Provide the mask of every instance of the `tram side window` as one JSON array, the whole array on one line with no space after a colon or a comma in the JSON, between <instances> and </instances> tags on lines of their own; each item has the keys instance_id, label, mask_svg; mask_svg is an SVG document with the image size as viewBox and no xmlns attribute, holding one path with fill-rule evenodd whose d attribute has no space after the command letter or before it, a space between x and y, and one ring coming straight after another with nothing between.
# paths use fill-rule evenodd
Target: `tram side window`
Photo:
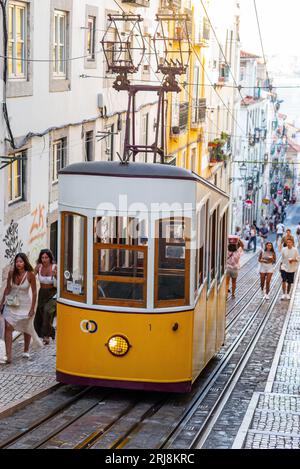
<instances>
[{"instance_id":1,"label":"tram side window","mask_svg":"<svg viewBox=\"0 0 300 469\"><path fill-rule=\"evenodd\" d=\"M221 233L219 246L220 244L220 279L222 278L225 273L226 265L226 260L227 240L227 211L223 216L220 222L220 233Z\"/></svg>"},{"instance_id":2,"label":"tram side window","mask_svg":"<svg viewBox=\"0 0 300 469\"><path fill-rule=\"evenodd\" d=\"M216 278L217 273L216 264L216 259L217 237L217 231L218 227L217 222L217 210L215 210L211 216L210 219L210 235L209 239L210 247L209 270L210 278L210 285Z\"/></svg>"},{"instance_id":3,"label":"tram side window","mask_svg":"<svg viewBox=\"0 0 300 469\"><path fill-rule=\"evenodd\" d=\"M86 221L86 217L77 214L69 213L62 213L62 255L61 290L61 296L70 299L83 302L86 301Z\"/></svg>"},{"instance_id":4,"label":"tram side window","mask_svg":"<svg viewBox=\"0 0 300 469\"><path fill-rule=\"evenodd\" d=\"M119 217L99 217L94 220L94 302L98 304L105 304L131 306L146 306L146 293L147 247L148 241L146 225L146 221L142 221L135 218Z\"/></svg>"},{"instance_id":5,"label":"tram side window","mask_svg":"<svg viewBox=\"0 0 300 469\"><path fill-rule=\"evenodd\" d=\"M185 218L171 218L157 221L156 238L155 267L155 307L179 306L189 304L189 287L190 265L190 220Z\"/></svg>"},{"instance_id":6,"label":"tram side window","mask_svg":"<svg viewBox=\"0 0 300 469\"><path fill-rule=\"evenodd\" d=\"M206 273L206 238L207 238L206 234L207 226L206 228L207 223L206 222L207 218L206 213L207 215L207 204L204 206L202 206L201 211L197 215L197 240L196 263L196 267L195 272L196 277L195 286L195 292L196 294L203 284L205 280L207 274Z\"/></svg>"},{"instance_id":7,"label":"tram side window","mask_svg":"<svg viewBox=\"0 0 300 469\"><path fill-rule=\"evenodd\" d=\"M136 245L148 245L148 232L147 219L140 219L132 217L114 217L102 216L104 217L99 217L94 220L94 243L104 243L122 245L127 245L131 246Z\"/></svg>"}]
</instances>

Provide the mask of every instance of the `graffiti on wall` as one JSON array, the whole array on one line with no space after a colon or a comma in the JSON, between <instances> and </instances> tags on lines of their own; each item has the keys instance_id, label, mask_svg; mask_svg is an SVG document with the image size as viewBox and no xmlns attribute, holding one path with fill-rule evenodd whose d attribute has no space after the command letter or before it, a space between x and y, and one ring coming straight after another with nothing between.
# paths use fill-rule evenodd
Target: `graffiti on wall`
<instances>
[{"instance_id":1,"label":"graffiti on wall","mask_svg":"<svg viewBox=\"0 0 300 469\"><path fill-rule=\"evenodd\" d=\"M7 229L5 236L3 239L3 241L6 247L4 257L9 260L10 263L12 264L15 257L17 253L21 252L23 247L23 243L19 238L19 234L18 232L19 228L18 223L17 223L12 220L8 228Z\"/></svg>"},{"instance_id":2,"label":"graffiti on wall","mask_svg":"<svg viewBox=\"0 0 300 469\"><path fill-rule=\"evenodd\" d=\"M31 244L35 241L44 237L46 233L45 220L45 209L44 205L40 204L39 204L31 214L32 220L29 233L29 244Z\"/></svg>"},{"instance_id":3,"label":"graffiti on wall","mask_svg":"<svg viewBox=\"0 0 300 469\"><path fill-rule=\"evenodd\" d=\"M39 253L41 249L45 248L45 239L47 231L46 226L45 206L43 204L39 204L31 213L31 223L29 229L29 239L28 243L30 247L30 251L29 256L31 261L34 262L37 260Z\"/></svg>"}]
</instances>

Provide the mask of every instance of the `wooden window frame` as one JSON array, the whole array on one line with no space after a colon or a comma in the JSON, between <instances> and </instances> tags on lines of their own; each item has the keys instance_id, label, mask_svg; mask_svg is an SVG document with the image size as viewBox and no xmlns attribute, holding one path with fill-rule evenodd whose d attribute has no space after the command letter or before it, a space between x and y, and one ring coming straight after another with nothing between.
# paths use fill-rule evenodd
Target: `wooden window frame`
<instances>
[{"instance_id":1,"label":"wooden window frame","mask_svg":"<svg viewBox=\"0 0 300 469\"><path fill-rule=\"evenodd\" d=\"M68 12L55 9L54 12L53 38L53 55L55 59L53 62L53 77L56 79L67 79L67 61L66 63L67 55L67 46L68 24ZM60 41L61 35L61 29L60 20L63 19L63 42ZM63 51L63 57L61 60L59 56L60 50L61 47ZM58 29L56 29L56 20L57 18ZM63 69L61 72L61 65Z\"/></svg>"},{"instance_id":2,"label":"wooden window frame","mask_svg":"<svg viewBox=\"0 0 300 469\"><path fill-rule=\"evenodd\" d=\"M207 280L207 267L206 269L207 261L207 226L208 222L207 218L208 210L208 202L204 203L196 215L196 221L197 227L196 231L197 235L196 254L196 260L195 265L196 269L195 276L195 300L198 298ZM203 242L203 243L200 247L200 230L204 228ZM202 221L204 221L204 227L203 226ZM202 249L202 255L200 254Z\"/></svg>"},{"instance_id":3,"label":"wooden window frame","mask_svg":"<svg viewBox=\"0 0 300 469\"><path fill-rule=\"evenodd\" d=\"M60 297L69 300L81 303L87 303L87 228L88 220L86 216L76 212L63 211L61 214L61 241L60 264ZM64 290L64 254L65 248L64 244L65 238L65 216L81 216L84 220L84 273L84 280L83 284L84 290L84 295L80 297Z\"/></svg>"},{"instance_id":4,"label":"wooden window frame","mask_svg":"<svg viewBox=\"0 0 300 469\"><path fill-rule=\"evenodd\" d=\"M25 200L25 190L26 168L26 150L19 152L9 156L13 157L11 158L16 157L20 158L9 164L8 169L8 204L9 206L14 204ZM15 198L16 183L16 179L20 179L20 192Z\"/></svg>"},{"instance_id":5,"label":"wooden window frame","mask_svg":"<svg viewBox=\"0 0 300 469\"><path fill-rule=\"evenodd\" d=\"M27 66L26 59L28 50L27 29L28 7L26 2L18 1L13 1L9 3L9 15L12 14L12 21L13 29L11 32L9 29L9 36L8 41L11 45L12 51L12 57L8 57L9 64L11 69L8 73L8 78L12 80L15 79L26 80L27 76ZM23 11L23 37L18 39L16 31L17 10ZM18 56L18 44L22 44L22 56ZM18 63L21 62L23 69L21 73L17 73ZM8 22L8 29L10 26L10 22Z\"/></svg>"},{"instance_id":6,"label":"wooden window frame","mask_svg":"<svg viewBox=\"0 0 300 469\"><path fill-rule=\"evenodd\" d=\"M60 170L64 168L67 164L67 146L68 144L67 137L63 137L61 138L53 141L52 146L52 185L57 184L58 180L58 174ZM59 161L59 168L57 168L58 163Z\"/></svg>"},{"instance_id":7,"label":"wooden window frame","mask_svg":"<svg viewBox=\"0 0 300 469\"><path fill-rule=\"evenodd\" d=\"M219 282L220 284L222 279L226 273L226 255L227 249L228 227L228 208L223 214L220 220L219 248L220 250L219 278Z\"/></svg>"},{"instance_id":8,"label":"wooden window frame","mask_svg":"<svg viewBox=\"0 0 300 469\"><path fill-rule=\"evenodd\" d=\"M210 212L209 219L209 232L208 241L209 247L208 254L208 277L209 281L208 284L209 292L213 286L218 279L218 268L217 255L217 251L219 244L219 206L217 206ZM213 219L215 215L215 223L213 227ZM212 279L212 270L214 275Z\"/></svg>"},{"instance_id":9,"label":"wooden window frame","mask_svg":"<svg viewBox=\"0 0 300 469\"><path fill-rule=\"evenodd\" d=\"M85 161L93 161L95 160L94 135L94 130L88 130L85 132L84 139L84 145L85 157ZM91 155L89 155L88 153L88 149L91 148Z\"/></svg>"},{"instance_id":10,"label":"wooden window frame","mask_svg":"<svg viewBox=\"0 0 300 469\"><path fill-rule=\"evenodd\" d=\"M191 248L190 244L191 240L191 219L186 217L173 217L169 218L165 218L157 220L155 224L155 253L154 276L154 308L160 308L177 307L190 306L190 278L191 256ZM185 282L185 298L178 300L158 300L158 289L159 267L159 224L162 222L172 221L176 222L177 221L184 221L187 233L185 247L185 270L184 274Z\"/></svg>"},{"instance_id":11,"label":"wooden window frame","mask_svg":"<svg viewBox=\"0 0 300 469\"><path fill-rule=\"evenodd\" d=\"M86 52L87 56L87 60L91 62L95 62L96 58L96 29L97 17L93 15L88 15L87 24L87 48Z\"/></svg>"},{"instance_id":12,"label":"wooden window frame","mask_svg":"<svg viewBox=\"0 0 300 469\"><path fill-rule=\"evenodd\" d=\"M148 277L147 272L148 250L148 246L132 246L120 244L102 243L94 243L93 262L93 304L112 306L129 307L146 308L147 304L147 281ZM127 277L123 276L101 275L96 274L98 266L97 253L100 250L120 250L142 252L144 253L144 277ZM97 280L119 283L126 283L143 284L143 300L112 299L97 299Z\"/></svg>"}]
</instances>

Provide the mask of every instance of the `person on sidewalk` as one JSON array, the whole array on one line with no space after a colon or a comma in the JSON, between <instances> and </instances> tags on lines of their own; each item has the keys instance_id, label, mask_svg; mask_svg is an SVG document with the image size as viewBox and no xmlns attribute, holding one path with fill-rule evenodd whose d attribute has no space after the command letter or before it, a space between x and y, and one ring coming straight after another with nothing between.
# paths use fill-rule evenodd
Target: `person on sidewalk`
<instances>
[{"instance_id":1,"label":"person on sidewalk","mask_svg":"<svg viewBox=\"0 0 300 469\"><path fill-rule=\"evenodd\" d=\"M254 225L252 225L250 231L250 239L248 245L248 250L251 250L252 244L253 242L253 250L254 254L256 252L256 248L257 242L256 237L257 233L256 228Z\"/></svg>"},{"instance_id":2,"label":"person on sidewalk","mask_svg":"<svg viewBox=\"0 0 300 469\"><path fill-rule=\"evenodd\" d=\"M54 257L52 253L49 249L42 249L37 260L37 265L34 272L38 277L40 284L40 288L38 296L38 304L34 323L35 329L39 337L42 338L45 345L49 345L50 341L50 336L54 341L55 335L55 331L53 327L53 320L56 313L56 292L57 294L56 284L57 268L55 263L54 265Z\"/></svg>"},{"instance_id":3,"label":"person on sidewalk","mask_svg":"<svg viewBox=\"0 0 300 469\"><path fill-rule=\"evenodd\" d=\"M283 223L279 222L276 227L276 241L278 245L280 244L283 236L284 235L285 227Z\"/></svg>"},{"instance_id":4,"label":"person on sidewalk","mask_svg":"<svg viewBox=\"0 0 300 469\"><path fill-rule=\"evenodd\" d=\"M287 247L287 240L290 239L292 240L293 244L293 246L295 246L295 242L294 238L291 233L291 231L288 227L285 234L281 240L280 246L279 249L282 250L282 248Z\"/></svg>"},{"instance_id":5,"label":"person on sidewalk","mask_svg":"<svg viewBox=\"0 0 300 469\"><path fill-rule=\"evenodd\" d=\"M0 306L0 312L4 304L3 315L5 322L5 337L6 357L4 360L7 364L11 363L12 357L12 334L14 330L24 333L24 349L23 358L29 358L29 348L32 337L33 342L33 346L37 348L42 347L42 343L35 332L33 324L33 318L35 313L36 295L36 281L33 269L27 257L24 253L20 253L15 256L13 268L8 275L7 283Z\"/></svg>"},{"instance_id":6,"label":"person on sidewalk","mask_svg":"<svg viewBox=\"0 0 300 469\"><path fill-rule=\"evenodd\" d=\"M238 272L240 268L240 259L243 252L242 244L240 240L237 236L230 236L229 239L228 249L227 256L227 262L226 285L226 291L229 293L230 279L232 283L232 288L231 290L232 294L232 298L235 298L236 284L237 282Z\"/></svg>"},{"instance_id":7,"label":"person on sidewalk","mask_svg":"<svg viewBox=\"0 0 300 469\"><path fill-rule=\"evenodd\" d=\"M261 243L261 249L264 250L264 245L267 239L269 231L265 223L264 222L259 230L259 234Z\"/></svg>"},{"instance_id":8,"label":"person on sidewalk","mask_svg":"<svg viewBox=\"0 0 300 469\"><path fill-rule=\"evenodd\" d=\"M266 286L265 300L269 300L270 285L271 281L274 271L274 267L276 263L276 256L274 248L272 243L268 241L265 246L265 250L260 253L258 260L260 264L260 268L259 270L260 274L261 286L262 295L264 296L264 289Z\"/></svg>"},{"instance_id":9,"label":"person on sidewalk","mask_svg":"<svg viewBox=\"0 0 300 469\"><path fill-rule=\"evenodd\" d=\"M299 221L296 229L297 243L297 247L300 248L300 223Z\"/></svg>"},{"instance_id":10,"label":"person on sidewalk","mask_svg":"<svg viewBox=\"0 0 300 469\"><path fill-rule=\"evenodd\" d=\"M282 278L282 288L283 294L281 298L283 300L288 299L289 301L290 297L291 287L294 282L294 275L298 268L298 265L300 258L297 247L294 247L292 239L287 239L287 246L282 249L282 260L280 269Z\"/></svg>"}]
</instances>

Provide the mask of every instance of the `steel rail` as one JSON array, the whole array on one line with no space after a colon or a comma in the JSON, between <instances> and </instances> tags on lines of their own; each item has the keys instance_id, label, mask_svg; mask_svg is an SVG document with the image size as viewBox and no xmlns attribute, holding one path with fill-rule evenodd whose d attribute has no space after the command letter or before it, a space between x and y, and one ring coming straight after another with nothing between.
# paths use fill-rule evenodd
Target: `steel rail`
<instances>
[{"instance_id":1,"label":"steel rail","mask_svg":"<svg viewBox=\"0 0 300 469\"><path fill-rule=\"evenodd\" d=\"M81 391L77 394L62 404L59 405L54 409L46 415L36 420L32 423L26 428L17 432L3 441L0 441L0 449L4 449L10 446L22 437L36 429L46 422L60 413L71 405L79 400L94 388L90 387ZM49 389L49 394L51 394L52 388ZM26 406L26 402L23 408L23 410ZM35 403L37 399L33 401Z\"/></svg>"},{"instance_id":2,"label":"steel rail","mask_svg":"<svg viewBox=\"0 0 300 469\"><path fill-rule=\"evenodd\" d=\"M207 416L200 429L196 437L191 444L191 448L201 448L205 442L212 430L223 409L228 401L238 380L245 368L249 359L250 358L261 335L273 311L280 293L281 286L279 286L274 298L270 304L267 314L262 319L255 333L243 354L240 358L238 363L233 372L214 405Z\"/></svg>"},{"instance_id":3,"label":"steel rail","mask_svg":"<svg viewBox=\"0 0 300 469\"><path fill-rule=\"evenodd\" d=\"M229 348L225 353L220 361L214 370L206 380L201 388L201 391L195 395L188 410L185 413L176 427L172 431L168 437L159 447L159 449L165 449L170 448L172 444L182 431L182 429L188 422L211 389L213 385L229 363L231 358L241 344L243 340L247 335L247 333L256 319L259 313L264 300L262 299L258 306L256 308L253 314ZM280 291L281 285L280 285L274 299L270 302L268 310L271 310L276 301ZM277 279L281 276L278 272ZM263 322L266 315L264 315Z\"/></svg>"}]
</instances>

